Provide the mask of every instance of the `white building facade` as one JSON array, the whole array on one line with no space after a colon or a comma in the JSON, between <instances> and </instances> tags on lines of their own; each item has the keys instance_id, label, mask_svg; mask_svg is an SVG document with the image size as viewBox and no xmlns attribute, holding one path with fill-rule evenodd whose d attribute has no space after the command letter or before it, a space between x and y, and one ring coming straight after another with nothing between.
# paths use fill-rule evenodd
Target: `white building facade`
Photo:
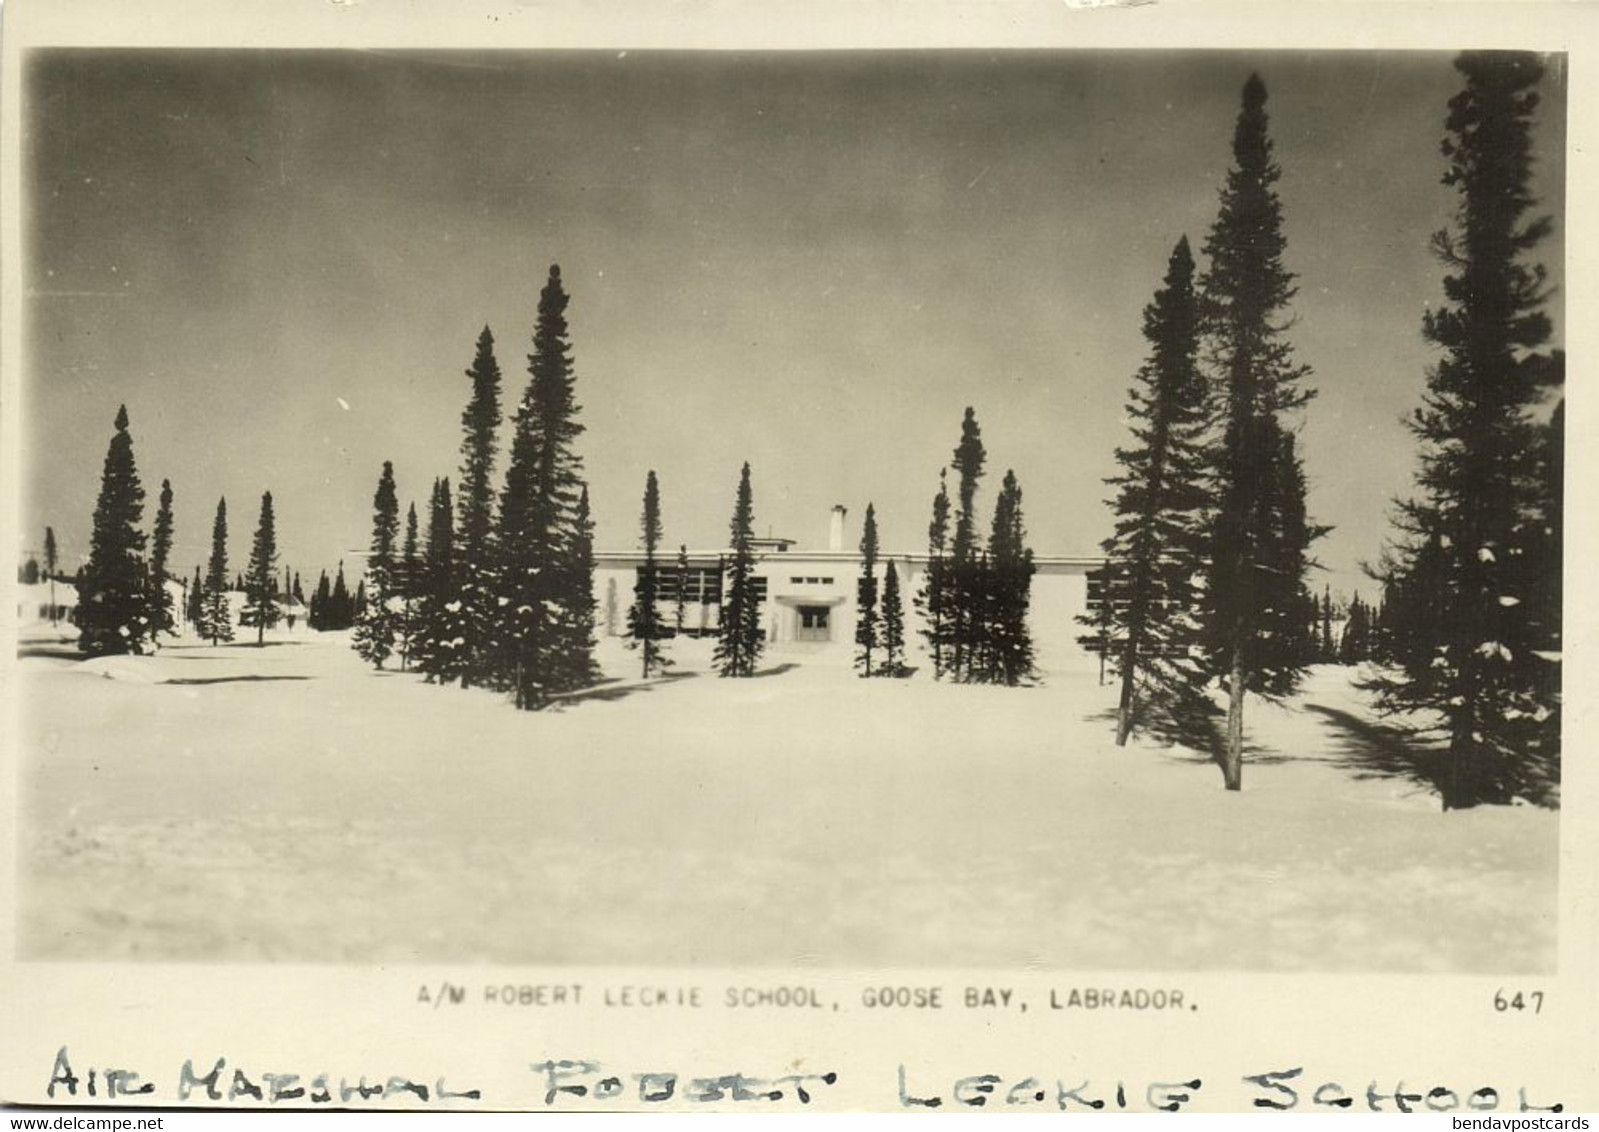
<instances>
[{"instance_id":1,"label":"white building facade","mask_svg":"<svg viewBox=\"0 0 1599 1132\"><path fill-rule=\"evenodd\" d=\"M754 538L754 573L766 642L778 652L853 651L862 561L859 551L844 549L844 507L834 507L828 550L807 550L784 538ZM1045 671L1098 665L1092 630L1077 620L1096 608L1098 587L1093 577L1104 565L1103 558L1035 554L1029 618L1038 666ZM682 631L692 637L717 633L728 549L689 551L685 576ZM596 551L595 587L600 635L624 636L638 572L643 564L642 551ZM880 552L875 573L880 597L889 561L895 564L904 609L907 658L912 665L925 662L924 623L915 606L929 559L927 553ZM678 601L678 552L664 547L657 554L659 612L663 626L674 627Z\"/></svg>"}]
</instances>

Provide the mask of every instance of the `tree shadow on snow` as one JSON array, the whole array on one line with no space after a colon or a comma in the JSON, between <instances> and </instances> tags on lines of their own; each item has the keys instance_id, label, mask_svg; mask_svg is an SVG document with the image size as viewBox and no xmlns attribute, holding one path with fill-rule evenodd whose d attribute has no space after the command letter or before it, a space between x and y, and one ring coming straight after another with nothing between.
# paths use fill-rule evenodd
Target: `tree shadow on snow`
<instances>
[{"instance_id":1,"label":"tree shadow on snow","mask_svg":"<svg viewBox=\"0 0 1599 1132\"><path fill-rule=\"evenodd\" d=\"M751 673L751 678L761 678L780 675L800 667L797 662L784 662L768 668Z\"/></svg>"},{"instance_id":2,"label":"tree shadow on snow","mask_svg":"<svg viewBox=\"0 0 1599 1132\"><path fill-rule=\"evenodd\" d=\"M241 682L302 681L313 679L304 675L273 675L248 674L235 676L202 678L174 678L160 682L166 685L208 685Z\"/></svg>"},{"instance_id":3,"label":"tree shadow on snow","mask_svg":"<svg viewBox=\"0 0 1599 1132\"><path fill-rule=\"evenodd\" d=\"M39 657L53 659L76 660L84 659L84 655L72 642L33 642L19 645L17 655L19 659L35 658Z\"/></svg>"},{"instance_id":4,"label":"tree shadow on snow","mask_svg":"<svg viewBox=\"0 0 1599 1132\"><path fill-rule=\"evenodd\" d=\"M1174 750L1173 755L1189 762L1223 764L1226 747L1226 713L1207 697L1199 693L1183 691L1153 692L1146 691L1141 702L1133 733L1135 737L1142 735ZM1276 765L1290 760L1288 756L1251 740L1246 729L1243 753L1244 763L1252 765ZM1105 720L1114 731L1117 711L1113 708L1095 715L1095 720Z\"/></svg>"},{"instance_id":5,"label":"tree shadow on snow","mask_svg":"<svg viewBox=\"0 0 1599 1132\"><path fill-rule=\"evenodd\" d=\"M592 701L599 702L616 702L636 693L653 691L660 686L681 680L697 677L699 673L691 671L661 673L652 679L627 682L618 677L604 678L589 688L552 698L550 706L557 710L569 705Z\"/></svg>"},{"instance_id":6,"label":"tree shadow on snow","mask_svg":"<svg viewBox=\"0 0 1599 1132\"><path fill-rule=\"evenodd\" d=\"M1349 712L1319 704L1306 703L1302 710L1322 717L1333 731L1335 742L1334 753L1337 762L1352 769L1357 779L1405 779L1440 791L1448 752L1419 730L1375 722Z\"/></svg>"}]
</instances>

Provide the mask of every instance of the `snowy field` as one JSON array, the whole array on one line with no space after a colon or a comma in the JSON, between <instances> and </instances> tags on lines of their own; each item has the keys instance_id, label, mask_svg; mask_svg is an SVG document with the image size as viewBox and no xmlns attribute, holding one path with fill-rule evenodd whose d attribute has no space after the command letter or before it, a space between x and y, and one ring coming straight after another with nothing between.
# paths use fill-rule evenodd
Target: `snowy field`
<instances>
[{"instance_id":1,"label":"snowy field","mask_svg":"<svg viewBox=\"0 0 1599 1132\"><path fill-rule=\"evenodd\" d=\"M672 678L640 684L634 654L607 640L600 655L613 681L555 711L519 714L493 693L440 688L361 666L343 635L301 631L257 647L176 643L153 657L80 661L41 630L25 636L22 673L20 954L27 958L672 964L984 966L1086 969L1552 972L1554 959L1558 814L1519 806L1441 814L1435 793L1400 769L1393 735L1370 717L1344 668L1317 669L1289 709L1252 704L1244 794L1224 793L1219 770L1192 751L1144 740L1117 751L1106 715L1114 698L1092 670L1053 674L1035 689L943 686L927 678L860 681L837 659L797 646L768 653L762 678L725 682L708 673L709 642L680 642Z\"/></svg>"}]
</instances>

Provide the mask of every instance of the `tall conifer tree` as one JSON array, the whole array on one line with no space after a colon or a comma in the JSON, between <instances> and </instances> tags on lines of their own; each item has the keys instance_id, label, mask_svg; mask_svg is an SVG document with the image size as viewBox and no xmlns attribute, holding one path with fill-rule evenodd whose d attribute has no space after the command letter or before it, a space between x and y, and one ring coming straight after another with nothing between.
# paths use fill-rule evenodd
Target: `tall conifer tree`
<instances>
[{"instance_id":1,"label":"tall conifer tree","mask_svg":"<svg viewBox=\"0 0 1599 1132\"><path fill-rule=\"evenodd\" d=\"M972 679L981 642L984 597L983 568L976 530L975 493L984 469L986 455L973 408L967 407L963 418L961 438L954 452L951 466L957 473L957 507L948 565L949 628L951 645L948 664L956 678L963 681Z\"/></svg>"},{"instance_id":2,"label":"tall conifer tree","mask_svg":"<svg viewBox=\"0 0 1599 1132\"><path fill-rule=\"evenodd\" d=\"M94 513L89 561L79 574L77 616L80 649L89 656L146 652L151 639L144 533L139 529L145 495L136 469L126 407L119 407L103 468L102 482Z\"/></svg>"},{"instance_id":3,"label":"tall conifer tree","mask_svg":"<svg viewBox=\"0 0 1599 1132\"><path fill-rule=\"evenodd\" d=\"M1104 571L1100 610L1079 620L1101 632L1102 660L1112 659L1120 682L1116 743L1124 746L1138 716L1138 690L1141 682L1172 690L1193 677L1191 648L1195 640L1196 577L1202 561L1207 492L1205 482L1208 390L1199 366L1200 310L1189 243L1183 236L1170 254L1163 285L1143 312L1143 333L1150 350L1130 389L1126 414L1131 421L1132 445L1115 450L1121 472L1105 481L1116 490L1114 532L1101 546L1114 569ZM1122 600L1112 600L1113 584Z\"/></svg>"},{"instance_id":4,"label":"tall conifer tree","mask_svg":"<svg viewBox=\"0 0 1599 1132\"><path fill-rule=\"evenodd\" d=\"M494 506L493 478L500 413L500 372L494 353L494 338L486 324L478 339L473 364L465 373L472 383L472 393L462 416L462 459L456 505L458 513L455 552L460 594L457 610L446 609L451 624L440 632L446 640L460 640L456 662L452 667L464 687L492 680L493 653L491 637L496 617L495 603Z\"/></svg>"},{"instance_id":5,"label":"tall conifer tree","mask_svg":"<svg viewBox=\"0 0 1599 1132\"><path fill-rule=\"evenodd\" d=\"M941 678L949 668L950 635L949 631L951 592L948 551L950 502L947 487L947 469L940 469L940 488L934 498L928 532L928 561L915 602L923 622L922 634L932 659L935 679Z\"/></svg>"},{"instance_id":6,"label":"tall conifer tree","mask_svg":"<svg viewBox=\"0 0 1599 1132\"><path fill-rule=\"evenodd\" d=\"M326 628L333 630L344 630L352 627L354 619L354 602L348 590L341 559L338 564L336 575L328 607Z\"/></svg>"},{"instance_id":7,"label":"tall conifer tree","mask_svg":"<svg viewBox=\"0 0 1599 1132\"><path fill-rule=\"evenodd\" d=\"M229 597L227 541L228 537L226 503L224 498L219 500L214 520L211 550L204 587L198 632L215 646L222 642L231 642L234 638L231 608Z\"/></svg>"},{"instance_id":8,"label":"tall conifer tree","mask_svg":"<svg viewBox=\"0 0 1599 1132\"><path fill-rule=\"evenodd\" d=\"M279 617L277 598L275 517L271 492L264 492L262 499L259 521L254 537L245 581L246 603L241 613L241 624L257 628L257 646L264 646L264 631L277 624Z\"/></svg>"},{"instance_id":9,"label":"tall conifer tree","mask_svg":"<svg viewBox=\"0 0 1599 1132\"><path fill-rule=\"evenodd\" d=\"M396 572L396 589L400 604L396 622L396 642L401 664L401 671L407 671L419 629L419 616L421 569L419 523L414 503L409 503L401 555Z\"/></svg>"},{"instance_id":10,"label":"tall conifer tree","mask_svg":"<svg viewBox=\"0 0 1599 1132\"><path fill-rule=\"evenodd\" d=\"M52 526L46 526L44 552L46 577L50 584L50 622L54 627L58 622L58 604L56 600L55 585L58 569L58 550Z\"/></svg>"},{"instance_id":11,"label":"tall conifer tree","mask_svg":"<svg viewBox=\"0 0 1599 1132\"><path fill-rule=\"evenodd\" d=\"M864 678L874 675L873 667L874 653L879 648L880 624L876 569L879 548L874 506L869 502L867 506L859 548L862 559L861 573L857 585L857 608L855 640L858 650L856 664Z\"/></svg>"},{"instance_id":12,"label":"tall conifer tree","mask_svg":"<svg viewBox=\"0 0 1599 1132\"><path fill-rule=\"evenodd\" d=\"M353 645L362 658L380 669L394 650L397 626L393 599L395 595L396 543L399 537L398 503L392 463L385 460L374 498L374 516L371 549L360 591L364 600L358 599L357 622Z\"/></svg>"},{"instance_id":13,"label":"tall conifer tree","mask_svg":"<svg viewBox=\"0 0 1599 1132\"><path fill-rule=\"evenodd\" d=\"M676 597L674 609L674 633L680 637L684 630L686 610L686 594L688 582L689 568L686 544L680 544L676 562Z\"/></svg>"},{"instance_id":14,"label":"tall conifer tree","mask_svg":"<svg viewBox=\"0 0 1599 1132\"><path fill-rule=\"evenodd\" d=\"M980 652L984 659L985 681L1014 686L1034 677L1034 652L1028 620L1031 580L1035 572L1032 552L1026 545L1021 490L1013 470L1007 469L996 503L986 563L987 582L985 598L986 614Z\"/></svg>"},{"instance_id":15,"label":"tall conifer tree","mask_svg":"<svg viewBox=\"0 0 1599 1132\"><path fill-rule=\"evenodd\" d=\"M1295 277L1283 266L1282 209L1275 185L1281 175L1267 131L1266 88L1256 74L1245 83L1233 144L1234 161L1221 194L1221 209L1204 248L1211 262L1203 281L1211 356L1216 368L1223 432L1214 454L1214 510L1208 533L1208 560L1202 604L1203 635L1209 670L1221 679L1229 694L1228 728L1222 764L1226 789L1241 790L1245 695L1280 695L1291 689L1301 673L1274 634L1290 611L1299 608L1304 590L1305 547L1289 545L1293 539L1308 537L1309 525L1283 513L1296 506L1303 517L1302 476L1298 476L1300 499L1288 499L1298 467L1280 415L1302 407L1312 394L1301 383L1309 368L1297 364L1285 336Z\"/></svg>"},{"instance_id":16,"label":"tall conifer tree","mask_svg":"<svg viewBox=\"0 0 1599 1132\"><path fill-rule=\"evenodd\" d=\"M587 492L581 478L582 465L573 445L585 429L579 422L565 311L570 300L563 288L559 266L552 266L540 298L533 353L529 355L530 381L517 413L505 486L502 493L498 537L497 602L504 613L499 641L502 679L513 691L517 707L532 710L548 704L550 697L591 682L595 669L592 655L593 621L592 545L579 512Z\"/></svg>"},{"instance_id":17,"label":"tall conifer tree","mask_svg":"<svg viewBox=\"0 0 1599 1132\"><path fill-rule=\"evenodd\" d=\"M877 675L896 677L903 675L906 671L904 648L904 611L897 569L894 561L890 558L886 567L882 605L882 645L884 652L884 661Z\"/></svg>"},{"instance_id":18,"label":"tall conifer tree","mask_svg":"<svg viewBox=\"0 0 1599 1132\"><path fill-rule=\"evenodd\" d=\"M655 472L651 469L647 474L641 513L641 542L644 552L643 562L638 569L634 589L634 599L628 614L628 627L633 646L642 650L642 677L648 679L660 666L660 640L663 635L658 606L659 588L659 569L656 552L662 533L658 484Z\"/></svg>"},{"instance_id":19,"label":"tall conifer tree","mask_svg":"<svg viewBox=\"0 0 1599 1132\"><path fill-rule=\"evenodd\" d=\"M750 469L747 461L743 466L730 525L731 557L725 581L725 594L720 615L720 637L713 655L720 675L724 677L753 677L763 645L759 596L756 589L754 573L753 526L754 522Z\"/></svg>"},{"instance_id":20,"label":"tall conifer tree","mask_svg":"<svg viewBox=\"0 0 1599 1132\"><path fill-rule=\"evenodd\" d=\"M1543 63L1533 54L1468 51L1455 60L1464 88L1450 100L1442 149L1448 165L1442 181L1460 195L1453 225L1434 236L1433 247L1445 270L1443 305L1427 312L1422 333L1443 355L1429 373L1422 404L1407 422L1421 449L1416 496L1398 504L1399 538L1382 572L1393 639L1382 646L1398 672L1375 682L1382 704L1391 709L1426 709L1439 715L1448 738L1447 769L1441 785L1446 810L1523 798L1550 803L1557 797L1560 759L1560 502L1548 476L1549 431L1559 434L1563 413L1550 430L1535 415L1561 359L1536 353L1550 338L1545 269L1529 257L1553 227L1548 217L1530 217L1533 124Z\"/></svg>"},{"instance_id":21,"label":"tall conifer tree","mask_svg":"<svg viewBox=\"0 0 1599 1132\"><path fill-rule=\"evenodd\" d=\"M430 500L426 551L421 568L421 590L419 615L421 626L417 652L418 666L432 682L447 682L459 675L463 657L459 612L463 598L455 552L454 509L449 478L435 479Z\"/></svg>"},{"instance_id":22,"label":"tall conifer tree","mask_svg":"<svg viewBox=\"0 0 1599 1132\"><path fill-rule=\"evenodd\" d=\"M174 531L174 523L172 505L173 495L169 480L163 479L151 544L150 582L150 614L153 640L158 641L160 633L174 633L177 629L171 596L166 587L168 569Z\"/></svg>"}]
</instances>

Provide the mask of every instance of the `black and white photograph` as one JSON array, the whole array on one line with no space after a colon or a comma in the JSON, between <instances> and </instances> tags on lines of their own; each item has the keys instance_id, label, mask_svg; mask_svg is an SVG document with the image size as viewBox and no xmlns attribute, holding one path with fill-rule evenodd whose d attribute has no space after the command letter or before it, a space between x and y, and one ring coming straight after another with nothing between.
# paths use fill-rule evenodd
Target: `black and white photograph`
<instances>
[{"instance_id":1,"label":"black and white photograph","mask_svg":"<svg viewBox=\"0 0 1599 1132\"><path fill-rule=\"evenodd\" d=\"M14 763L13 957L20 964L232 965L265 978L279 965L800 972L895 970L1535 978L1562 973L1563 826L1586 801L1563 794L1569 54L1462 38L1459 46L681 48L476 46L39 46L14 55L16 107L12 421L16 468L8 761Z\"/></svg>"}]
</instances>

